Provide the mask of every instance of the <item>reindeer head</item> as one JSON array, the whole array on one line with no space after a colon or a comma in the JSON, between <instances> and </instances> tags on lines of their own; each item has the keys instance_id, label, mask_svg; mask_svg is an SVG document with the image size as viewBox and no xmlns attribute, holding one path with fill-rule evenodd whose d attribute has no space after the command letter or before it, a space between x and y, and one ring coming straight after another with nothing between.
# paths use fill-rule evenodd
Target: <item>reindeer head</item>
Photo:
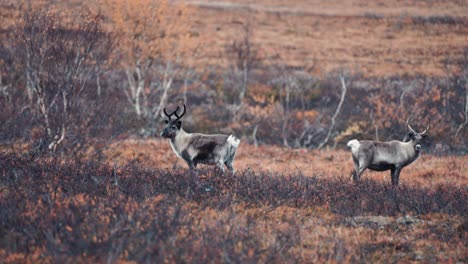
<instances>
[{"instance_id":1,"label":"reindeer head","mask_svg":"<svg viewBox=\"0 0 468 264\"><path fill-rule=\"evenodd\" d=\"M428 130L430 125L430 122L428 125L425 130L419 133L414 130L410 125L409 123L411 119L411 116L410 116L407 121L407 126L409 130L409 131L404 140L404 142L412 141L414 145L414 147L416 151L420 151L422 148L423 140L424 142L427 137L427 135L425 134Z\"/></svg>"},{"instance_id":2,"label":"reindeer head","mask_svg":"<svg viewBox=\"0 0 468 264\"><path fill-rule=\"evenodd\" d=\"M184 103L183 107L183 111L181 115L178 115L178 111L181 107L177 107L177 109L170 114L167 113L165 108L163 109L164 113L168 118L168 120L165 120L166 125L164 129L161 133L161 136L165 138L174 138L179 130L181 129L182 122L180 120L186 112L186 107ZM175 115L176 119L172 120L172 115Z\"/></svg>"}]
</instances>

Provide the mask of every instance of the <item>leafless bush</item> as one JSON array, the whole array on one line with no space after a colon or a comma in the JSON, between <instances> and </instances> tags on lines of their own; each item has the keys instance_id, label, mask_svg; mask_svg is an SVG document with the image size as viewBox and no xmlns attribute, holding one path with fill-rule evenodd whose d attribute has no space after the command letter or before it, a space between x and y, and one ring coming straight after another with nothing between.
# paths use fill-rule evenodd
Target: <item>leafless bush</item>
<instances>
[{"instance_id":1,"label":"leafless bush","mask_svg":"<svg viewBox=\"0 0 468 264\"><path fill-rule=\"evenodd\" d=\"M80 126L85 126L91 116L84 104L83 94L90 82L96 79L99 70L99 66L106 58L110 51L110 41L101 28L102 15L86 14L82 17L65 17L56 13L47 11L45 8L21 9L16 30L17 58L22 70L24 82L31 106L39 117L38 120L44 131L41 137L41 149L49 151L55 151L71 138L76 138L80 133ZM73 141L69 146L77 145Z\"/></svg>"},{"instance_id":2,"label":"leafless bush","mask_svg":"<svg viewBox=\"0 0 468 264\"><path fill-rule=\"evenodd\" d=\"M224 48L229 62L229 65L225 80L225 89L227 89L227 93L232 95L228 101L232 104L233 121L237 122L239 118L238 113L244 104L245 103L244 98L246 97L252 77L252 73L256 67L260 64L261 59L260 54L260 47L254 41L254 30L255 30L253 18L250 13L241 26L240 35Z\"/></svg>"}]
</instances>

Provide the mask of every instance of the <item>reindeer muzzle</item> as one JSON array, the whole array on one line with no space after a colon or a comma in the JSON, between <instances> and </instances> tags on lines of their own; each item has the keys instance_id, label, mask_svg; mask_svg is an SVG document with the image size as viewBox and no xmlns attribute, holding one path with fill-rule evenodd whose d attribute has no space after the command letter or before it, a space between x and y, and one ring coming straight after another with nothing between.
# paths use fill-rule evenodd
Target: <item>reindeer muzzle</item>
<instances>
[{"instance_id":1,"label":"reindeer muzzle","mask_svg":"<svg viewBox=\"0 0 468 264\"><path fill-rule=\"evenodd\" d=\"M416 151L420 151L422 148L421 144L417 144L416 143L415 148Z\"/></svg>"}]
</instances>

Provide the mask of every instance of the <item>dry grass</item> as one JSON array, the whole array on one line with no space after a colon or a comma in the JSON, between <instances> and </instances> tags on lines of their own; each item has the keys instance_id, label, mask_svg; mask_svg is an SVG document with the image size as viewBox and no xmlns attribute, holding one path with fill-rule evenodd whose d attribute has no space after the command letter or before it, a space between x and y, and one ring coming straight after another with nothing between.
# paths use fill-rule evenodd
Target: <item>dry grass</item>
<instances>
[{"instance_id":1,"label":"dry grass","mask_svg":"<svg viewBox=\"0 0 468 264\"><path fill-rule=\"evenodd\" d=\"M185 1L198 7L193 15L193 30L202 43L199 56L196 60L199 65L213 64L224 65L223 52L224 46L240 34L240 25L248 19L247 8L252 10L250 16L254 22L254 42L260 46L267 64L284 63L290 66L303 67L316 74L326 74L335 69L345 68L372 77L399 75L411 75L444 76L449 72L457 71L450 61L460 57L467 44L466 36L468 32L467 6L461 1L416 1L411 2L391 1L279 1L272 0L251 1L234 0L221 2L213 1ZM449 69L445 67L445 60L449 60Z\"/></svg>"},{"instance_id":2,"label":"dry grass","mask_svg":"<svg viewBox=\"0 0 468 264\"><path fill-rule=\"evenodd\" d=\"M468 8L464 1L453 0L447 1L357 1L337 0L333 1L305 0L286 1L278 0L262 0L258 1L242 0L212 1L206 0L180 0L193 8L190 17L192 42L197 43L198 48L184 57L183 61L204 71L209 66L224 66L229 62L225 53L225 47L242 35L241 26L250 17L253 22L253 42L259 46L266 65L283 65L302 68L315 75L325 75L335 70L344 69L370 77L384 77L400 75L415 76L445 77L449 73L457 73L460 69L454 63L463 56L463 49L467 47L468 21ZM81 1L72 0L57 4L71 9L84 5ZM0 5L0 13L12 18L12 4ZM92 10L99 10L99 1L89 1L85 4ZM12 23L11 19L5 19L5 23Z\"/></svg>"}]
</instances>

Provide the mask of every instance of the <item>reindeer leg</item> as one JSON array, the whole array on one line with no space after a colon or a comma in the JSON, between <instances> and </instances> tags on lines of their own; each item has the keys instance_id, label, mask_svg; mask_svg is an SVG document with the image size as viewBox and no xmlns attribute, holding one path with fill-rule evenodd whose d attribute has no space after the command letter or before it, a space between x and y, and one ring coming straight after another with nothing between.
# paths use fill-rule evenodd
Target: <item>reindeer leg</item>
<instances>
[{"instance_id":1,"label":"reindeer leg","mask_svg":"<svg viewBox=\"0 0 468 264\"><path fill-rule=\"evenodd\" d=\"M232 159L231 161L227 161L224 163L228 169L231 173L234 173L234 170L232 164Z\"/></svg>"},{"instance_id":2,"label":"reindeer leg","mask_svg":"<svg viewBox=\"0 0 468 264\"><path fill-rule=\"evenodd\" d=\"M396 186L398 185L399 181L399 175L401 171L402 168L398 167L394 167L391 172L392 172L392 184Z\"/></svg>"},{"instance_id":3,"label":"reindeer leg","mask_svg":"<svg viewBox=\"0 0 468 264\"><path fill-rule=\"evenodd\" d=\"M196 169L197 163L192 161L193 160L185 159L186 163L187 162L189 169L190 173L193 173L198 184L198 179L199 179L197 170Z\"/></svg>"},{"instance_id":4,"label":"reindeer leg","mask_svg":"<svg viewBox=\"0 0 468 264\"><path fill-rule=\"evenodd\" d=\"M357 173L356 174L356 181L359 181L360 179L361 174L366 170L366 167L362 166L360 166Z\"/></svg>"},{"instance_id":5,"label":"reindeer leg","mask_svg":"<svg viewBox=\"0 0 468 264\"><path fill-rule=\"evenodd\" d=\"M201 185L200 184L199 177L198 173L199 173L196 169L197 163L192 161L188 159L185 159L189 167L189 173L190 173L192 177L194 177L197 186Z\"/></svg>"},{"instance_id":6,"label":"reindeer leg","mask_svg":"<svg viewBox=\"0 0 468 264\"><path fill-rule=\"evenodd\" d=\"M189 168L189 170L194 171L196 168L196 163L195 163L192 161L188 159L184 159L186 162Z\"/></svg>"},{"instance_id":7,"label":"reindeer leg","mask_svg":"<svg viewBox=\"0 0 468 264\"><path fill-rule=\"evenodd\" d=\"M224 163L220 160L217 164L218 168L224 173L225 172Z\"/></svg>"},{"instance_id":8,"label":"reindeer leg","mask_svg":"<svg viewBox=\"0 0 468 264\"><path fill-rule=\"evenodd\" d=\"M233 155L231 155L231 156L227 158L227 159L224 163L224 164L228 169L231 173L234 173L233 164L232 166L233 162Z\"/></svg>"},{"instance_id":9,"label":"reindeer leg","mask_svg":"<svg viewBox=\"0 0 468 264\"><path fill-rule=\"evenodd\" d=\"M394 167L393 167L391 171L392 179L392 185L398 185L398 181L400 177L400 173L402 168L396 166Z\"/></svg>"},{"instance_id":10,"label":"reindeer leg","mask_svg":"<svg viewBox=\"0 0 468 264\"><path fill-rule=\"evenodd\" d=\"M359 163L357 159L353 157L354 166L354 170L352 174L354 182L355 180L356 182L359 178L358 177Z\"/></svg>"},{"instance_id":11,"label":"reindeer leg","mask_svg":"<svg viewBox=\"0 0 468 264\"><path fill-rule=\"evenodd\" d=\"M193 161L193 160L190 156L188 152L189 151L182 151L181 155L182 159L186 162L188 166L190 171L194 171L196 169L197 163Z\"/></svg>"},{"instance_id":12,"label":"reindeer leg","mask_svg":"<svg viewBox=\"0 0 468 264\"><path fill-rule=\"evenodd\" d=\"M361 174L365 171L369 164L370 163L366 160L362 159L358 162L359 164L358 169L356 171L356 176L354 180L357 181L359 181Z\"/></svg>"},{"instance_id":13,"label":"reindeer leg","mask_svg":"<svg viewBox=\"0 0 468 264\"><path fill-rule=\"evenodd\" d=\"M395 185L395 167L392 167L391 170L391 179L392 185Z\"/></svg>"}]
</instances>

